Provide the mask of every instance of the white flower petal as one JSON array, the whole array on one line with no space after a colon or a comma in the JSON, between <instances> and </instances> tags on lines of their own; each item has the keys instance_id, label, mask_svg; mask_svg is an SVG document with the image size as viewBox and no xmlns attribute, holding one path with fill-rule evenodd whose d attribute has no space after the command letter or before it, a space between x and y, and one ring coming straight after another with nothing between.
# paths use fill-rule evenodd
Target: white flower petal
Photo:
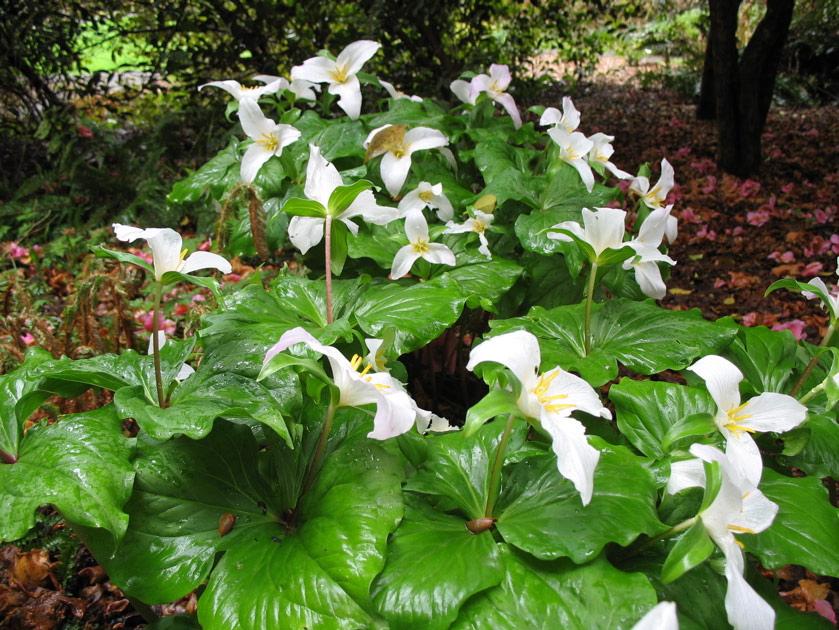
<instances>
[{"instance_id":1,"label":"white flower petal","mask_svg":"<svg viewBox=\"0 0 839 630\"><path fill-rule=\"evenodd\" d=\"M325 57L317 56L308 59L300 66L296 66L291 69L291 76L292 80L305 80L316 83L333 82L337 67L336 62Z\"/></svg>"},{"instance_id":2,"label":"white flower petal","mask_svg":"<svg viewBox=\"0 0 839 630\"><path fill-rule=\"evenodd\" d=\"M427 243L428 251L421 255L422 257L429 262L435 264L443 264L452 266L456 265L456 261L454 253L449 248L443 244L435 243Z\"/></svg>"},{"instance_id":3,"label":"white flower petal","mask_svg":"<svg viewBox=\"0 0 839 630\"><path fill-rule=\"evenodd\" d=\"M747 417L738 424L761 432L770 431L782 433L798 426L807 418L807 408L792 397L784 394L770 392L766 392L749 400L739 413Z\"/></svg>"},{"instance_id":4,"label":"white flower petal","mask_svg":"<svg viewBox=\"0 0 839 630\"><path fill-rule=\"evenodd\" d=\"M257 142L253 142L245 152L240 165L240 178L243 183L249 183L253 182L262 166L272 157L273 153L265 150L264 146Z\"/></svg>"},{"instance_id":5,"label":"white flower petal","mask_svg":"<svg viewBox=\"0 0 839 630\"><path fill-rule=\"evenodd\" d=\"M733 363L717 355L709 355L702 358L687 369L693 372L705 380L707 388L718 408L717 421L721 419L727 419L727 411L740 405L739 383L743 378L742 373Z\"/></svg>"},{"instance_id":6,"label":"white flower petal","mask_svg":"<svg viewBox=\"0 0 839 630\"><path fill-rule=\"evenodd\" d=\"M410 270L413 264L421 255L414 249L413 245L406 245L398 250L393 260L390 276L394 280L405 276Z\"/></svg>"},{"instance_id":7,"label":"white flower petal","mask_svg":"<svg viewBox=\"0 0 839 630\"><path fill-rule=\"evenodd\" d=\"M474 106L476 98L471 95L471 83L459 79L454 81L450 84L450 88L455 95L463 102Z\"/></svg>"},{"instance_id":8,"label":"white flower petal","mask_svg":"<svg viewBox=\"0 0 839 630\"><path fill-rule=\"evenodd\" d=\"M518 129L522 126L522 120L514 99L510 94L504 93L493 99L497 102L502 105L513 120L515 128Z\"/></svg>"},{"instance_id":9,"label":"white flower petal","mask_svg":"<svg viewBox=\"0 0 839 630\"><path fill-rule=\"evenodd\" d=\"M587 505L591 499L593 491L593 475L600 456L600 452L588 444L585 434L585 429L581 423L571 417L558 417L552 414L547 414L542 417L541 425L550 435L552 439L552 448L556 454L558 469L561 475L572 482L580 494L583 505Z\"/></svg>"},{"instance_id":10,"label":"white flower petal","mask_svg":"<svg viewBox=\"0 0 839 630\"><path fill-rule=\"evenodd\" d=\"M411 153L421 150L442 147L448 145L448 139L443 133L438 130L426 127L416 127L406 132L404 138L404 144L409 147Z\"/></svg>"},{"instance_id":11,"label":"white flower petal","mask_svg":"<svg viewBox=\"0 0 839 630\"><path fill-rule=\"evenodd\" d=\"M751 531L751 533L759 533L766 530L771 525L779 510L779 506L770 500L759 490L755 488L749 491L743 499L742 508L740 514L731 519L730 524Z\"/></svg>"},{"instance_id":12,"label":"white flower petal","mask_svg":"<svg viewBox=\"0 0 839 630\"><path fill-rule=\"evenodd\" d=\"M296 247L304 254L312 247L318 244L323 239L324 231L324 219L316 217L294 216L289 223L288 230L289 238L294 246Z\"/></svg>"},{"instance_id":13,"label":"white flower petal","mask_svg":"<svg viewBox=\"0 0 839 630\"><path fill-rule=\"evenodd\" d=\"M605 208L596 208L594 212L587 208L582 208L582 214L584 225L585 241L591 245L597 256L607 249L620 249L623 245L622 241L625 230L625 218L626 212L620 209Z\"/></svg>"},{"instance_id":14,"label":"white flower petal","mask_svg":"<svg viewBox=\"0 0 839 630\"><path fill-rule=\"evenodd\" d=\"M306 180L304 187L304 193L307 198L318 202L327 209L329 199L333 191L338 187L343 185L343 181L336 167L325 159L322 155L319 147L310 143L309 148L310 152Z\"/></svg>"},{"instance_id":15,"label":"white flower petal","mask_svg":"<svg viewBox=\"0 0 839 630\"><path fill-rule=\"evenodd\" d=\"M375 55L381 45L377 42L368 40L359 40L348 45L338 56L335 63L338 67L342 67L347 75L354 75L361 70L362 65Z\"/></svg>"},{"instance_id":16,"label":"white flower petal","mask_svg":"<svg viewBox=\"0 0 839 630\"><path fill-rule=\"evenodd\" d=\"M741 479L747 480L752 487L756 487L759 483L763 473L763 460L757 445L748 433L735 434L725 428L722 432L726 439L726 455L733 471L732 476Z\"/></svg>"},{"instance_id":17,"label":"white flower petal","mask_svg":"<svg viewBox=\"0 0 839 630\"><path fill-rule=\"evenodd\" d=\"M229 274L232 270L231 264L223 257L215 253L200 251L196 251L189 255L178 270L185 275L197 270L212 268L220 271L224 274Z\"/></svg>"},{"instance_id":18,"label":"white flower petal","mask_svg":"<svg viewBox=\"0 0 839 630\"><path fill-rule=\"evenodd\" d=\"M537 338L531 332L520 330L493 337L472 348L466 368L472 371L476 365L488 361L496 362L508 368L520 382L525 390L532 389L536 384L538 368L541 361L541 354Z\"/></svg>"},{"instance_id":19,"label":"white flower petal","mask_svg":"<svg viewBox=\"0 0 839 630\"><path fill-rule=\"evenodd\" d=\"M670 477L667 483L666 490L667 494L675 494L687 488L694 487L705 487L705 475L704 466L701 459L695 458L671 463Z\"/></svg>"},{"instance_id":20,"label":"white flower petal","mask_svg":"<svg viewBox=\"0 0 839 630\"><path fill-rule=\"evenodd\" d=\"M734 630L773 630L775 626L775 611L746 581L738 564L728 559L726 563L725 573L728 583L725 599L725 605L729 623L733 626Z\"/></svg>"},{"instance_id":21,"label":"white flower petal","mask_svg":"<svg viewBox=\"0 0 839 630\"><path fill-rule=\"evenodd\" d=\"M408 175L412 162L410 153L398 158L391 152L387 152L382 157L380 167L380 171L383 182L391 197L397 197Z\"/></svg>"},{"instance_id":22,"label":"white flower petal","mask_svg":"<svg viewBox=\"0 0 839 630\"><path fill-rule=\"evenodd\" d=\"M632 630L679 630L678 620L675 603L663 601L646 613L642 619L633 626Z\"/></svg>"},{"instance_id":23,"label":"white flower petal","mask_svg":"<svg viewBox=\"0 0 839 630\"><path fill-rule=\"evenodd\" d=\"M358 118L360 114L362 99L360 84L356 75L352 75L345 81L341 83L331 83L328 89L328 92L339 96L338 105L350 118L354 120Z\"/></svg>"}]
</instances>

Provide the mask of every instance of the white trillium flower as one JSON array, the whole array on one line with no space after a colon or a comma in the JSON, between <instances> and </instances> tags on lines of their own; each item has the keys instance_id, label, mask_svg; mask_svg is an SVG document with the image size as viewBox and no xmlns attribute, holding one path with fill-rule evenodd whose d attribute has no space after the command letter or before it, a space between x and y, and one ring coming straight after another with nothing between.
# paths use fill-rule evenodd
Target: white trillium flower
<instances>
[{"instance_id":1,"label":"white trillium flower","mask_svg":"<svg viewBox=\"0 0 839 630\"><path fill-rule=\"evenodd\" d=\"M807 408L792 397L784 394L765 392L741 404L739 385L744 375L733 363L718 355L709 355L701 359L688 369L704 379L708 390L717 406L717 410L714 420L726 440L726 455L739 476L747 480L755 486L759 483L763 468L763 462L757 445L750 433L770 431L781 433L797 427L807 418Z\"/></svg>"},{"instance_id":2,"label":"white trillium flower","mask_svg":"<svg viewBox=\"0 0 839 630\"><path fill-rule=\"evenodd\" d=\"M633 175L621 170L613 163L609 159L615 151L610 142L614 141L614 136L610 136L602 133L595 133L588 138L593 144L588 156L589 163L596 163L603 164L604 168L620 179L632 179Z\"/></svg>"},{"instance_id":3,"label":"white trillium flower","mask_svg":"<svg viewBox=\"0 0 839 630\"><path fill-rule=\"evenodd\" d=\"M348 45L338 56L334 61L326 57L319 56L308 59L300 66L292 67L291 76L293 80L301 79L316 83L329 83L327 90L330 94L339 95L338 105L352 119L357 119L360 114L362 98L360 85L357 75L364 63L370 59L381 48L379 43L367 40L361 40Z\"/></svg>"},{"instance_id":4,"label":"white trillium flower","mask_svg":"<svg viewBox=\"0 0 839 630\"><path fill-rule=\"evenodd\" d=\"M165 272L174 271L186 274L199 270L208 268L217 269L224 274L231 273L232 269L231 264L224 258L217 254L201 251L192 252L185 260L187 250L182 248L183 243L180 234L169 228L149 228L145 229L114 223L113 228L118 240L130 242L141 238L146 240L152 250L153 261L155 274L155 280L160 281Z\"/></svg>"},{"instance_id":5,"label":"white trillium flower","mask_svg":"<svg viewBox=\"0 0 839 630\"><path fill-rule=\"evenodd\" d=\"M644 221L639 231L638 237L625 243L635 250L636 255L623 263L623 269L635 269L635 278L644 294L655 299L662 299L666 294L666 286L662 280L658 262L664 262L671 265L675 265L676 261L659 251L659 247L662 241L671 219L676 219L670 216L672 205L652 211Z\"/></svg>"},{"instance_id":6,"label":"white trillium flower","mask_svg":"<svg viewBox=\"0 0 839 630\"><path fill-rule=\"evenodd\" d=\"M416 127L406 132L398 146L390 148L382 157L380 167L381 177L391 197L397 197L409 173L412 161L411 156L416 151L442 147L448 145L448 140L442 132L426 127ZM392 126L388 124L373 130L364 141L363 146L366 149L372 140L381 130Z\"/></svg>"},{"instance_id":7,"label":"white trillium flower","mask_svg":"<svg viewBox=\"0 0 839 630\"><path fill-rule=\"evenodd\" d=\"M239 104L238 115L244 131L254 142L247 149L242 160L240 171L240 177L243 182L248 183L253 181L262 165L273 156L280 156L284 147L296 141L302 133L292 126L285 124L278 124L264 116L259 106L255 101L248 99L242 99Z\"/></svg>"},{"instance_id":8,"label":"white trillium flower","mask_svg":"<svg viewBox=\"0 0 839 630\"><path fill-rule=\"evenodd\" d=\"M642 619L632 627L632 630L679 630L679 627L675 603L663 601L646 613Z\"/></svg>"},{"instance_id":9,"label":"white trillium flower","mask_svg":"<svg viewBox=\"0 0 839 630\"><path fill-rule=\"evenodd\" d=\"M572 100L568 97L563 97L562 106L562 111L552 107L546 108L541 117L539 122L540 126L552 125L561 127L569 134L575 131L579 126L581 117L580 113L573 104Z\"/></svg>"},{"instance_id":10,"label":"white trillium flower","mask_svg":"<svg viewBox=\"0 0 839 630\"><path fill-rule=\"evenodd\" d=\"M410 192L399 202L398 207L400 217L405 217L411 210L420 210L429 207L437 211L438 218L442 221L447 221L453 218L454 213L452 204L443 193L442 182L432 186L429 182L424 181L419 183L418 187L414 190Z\"/></svg>"},{"instance_id":11,"label":"white trillium flower","mask_svg":"<svg viewBox=\"0 0 839 630\"><path fill-rule=\"evenodd\" d=\"M286 80L280 77L273 77L266 75L260 75L254 79L264 81L265 85L250 87L243 86L238 82L234 80L230 80L214 81L203 84L198 87L199 91L205 87L217 87L224 90L233 96L240 104L243 99L257 101L262 95L274 93L287 87L288 83ZM266 82L265 78L272 79Z\"/></svg>"},{"instance_id":12,"label":"white trillium flower","mask_svg":"<svg viewBox=\"0 0 839 630\"><path fill-rule=\"evenodd\" d=\"M463 102L470 105L475 105L479 92L472 92L472 83L461 79L457 79L450 84L450 88L455 95Z\"/></svg>"},{"instance_id":13,"label":"white trillium flower","mask_svg":"<svg viewBox=\"0 0 839 630\"><path fill-rule=\"evenodd\" d=\"M489 361L498 363L509 369L521 384L521 393L517 402L520 411L526 417L539 422L541 426L552 438L552 448L556 455L558 469L561 475L572 482L581 495L583 505L587 505L591 499L593 491L593 474L601 454L587 442L584 425L570 416L577 410L607 419L611 418L611 412L604 407L598 395L586 381L558 367L539 375L541 356L537 337L526 331L515 331L485 340L471 351L467 369L473 370L476 365Z\"/></svg>"},{"instance_id":14,"label":"white trillium flower","mask_svg":"<svg viewBox=\"0 0 839 630\"><path fill-rule=\"evenodd\" d=\"M839 318L839 290L835 293L831 293L824 281L818 277L810 280L809 284L820 290L823 294L825 299L823 305L829 312L830 322L833 323ZM807 299L821 298L821 296L808 291L803 291L802 294ZM837 257L837 274L839 274L839 257Z\"/></svg>"},{"instance_id":15,"label":"white trillium flower","mask_svg":"<svg viewBox=\"0 0 839 630\"><path fill-rule=\"evenodd\" d=\"M555 225L550 229L562 229L572 233L578 238L591 246L595 255L595 262L606 249L620 249L624 246L623 239L625 228L625 220L626 212L620 209L604 207L593 210L582 208L583 227L577 221L565 221ZM569 236L563 233L547 232L548 237L557 240L568 242L574 240Z\"/></svg>"},{"instance_id":16,"label":"white trillium flower","mask_svg":"<svg viewBox=\"0 0 839 630\"><path fill-rule=\"evenodd\" d=\"M302 343L317 352L327 357L332 371L332 379L339 392L339 399L336 406L358 407L373 403L377 406L373 422L374 427L367 437L382 440L401 435L417 424L417 407L400 383L384 372L368 374L370 365L359 372L363 361L358 354L349 361L338 349L320 343L302 327L297 327L284 333L279 340L265 355L263 366L275 355L298 343Z\"/></svg>"},{"instance_id":17,"label":"white trillium flower","mask_svg":"<svg viewBox=\"0 0 839 630\"><path fill-rule=\"evenodd\" d=\"M410 270L413 264L418 258L422 258L433 264L443 264L453 266L457 263L454 254L446 245L430 242L427 221L420 210L413 210L405 218L405 231L410 243L398 250L394 258L390 275L394 280L405 276Z\"/></svg>"},{"instance_id":18,"label":"white trillium flower","mask_svg":"<svg viewBox=\"0 0 839 630\"><path fill-rule=\"evenodd\" d=\"M340 174L335 167L322 156L318 147L310 144L310 154L304 191L306 197L319 203L327 210L329 199L335 189L344 184ZM365 221L379 225L384 225L397 218L398 213L395 208L378 205L371 190L366 190L361 192L345 210L332 218L342 221L353 235L358 234L358 225L350 219L355 216L361 216ZM325 218L321 217L294 216L289 223L288 232L290 240L304 254L323 239Z\"/></svg>"},{"instance_id":19,"label":"white trillium flower","mask_svg":"<svg viewBox=\"0 0 839 630\"><path fill-rule=\"evenodd\" d=\"M175 380L179 382L184 380L196 372L191 366L184 362L175 377ZM159 348L163 348L166 342L166 333L160 329L157 334ZM154 337L150 336L147 354L152 355L153 353Z\"/></svg>"},{"instance_id":20,"label":"white trillium flower","mask_svg":"<svg viewBox=\"0 0 839 630\"><path fill-rule=\"evenodd\" d=\"M491 64L489 75L483 74L475 75L470 84L470 92L473 105L478 94L485 92L489 98L503 107L513 120L516 129L520 128L522 124L521 117L513 97L505 91L512 79L507 65L499 64Z\"/></svg>"},{"instance_id":21,"label":"white trillium flower","mask_svg":"<svg viewBox=\"0 0 839 630\"><path fill-rule=\"evenodd\" d=\"M443 234L451 234L472 232L477 233L480 243L479 252L489 259L493 258L488 246L488 241L485 232L490 226L493 220L493 215L478 210L474 210L474 216L469 218L462 224L457 224L452 221L447 222Z\"/></svg>"},{"instance_id":22,"label":"white trillium flower","mask_svg":"<svg viewBox=\"0 0 839 630\"><path fill-rule=\"evenodd\" d=\"M310 81L299 79L292 80L290 83L285 78L272 75L255 75L254 79L265 83L280 82L280 90L288 90L292 92L296 99L313 101L317 99L316 91L320 91L320 86Z\"/></svg>"},{"instance_id":23,"label":"white trillium flower","mask_svg":"<svg viewBox=\"0 0 839 630\"><path fill-rule=\"evenodd\" d=\"M709 507L698 516L708 534L723 553L726 559L725 574L728 582L725 603L729 623L737 630L770 630L774 629L775 611L754 590L743 577L745 561L741 546L733 534L742 533L756 534L766 530L772 523L778 511L778 506L766 498L751 479L741 474L736 463L716 448L707 445L693 444L690 449L691 454L707 462L719 462L722 474L722 481L718 494ZM671 485L668 481L667 492L673 493L686 487L705 487L705 473L698 459L671 464Z\"/></svg>"},{"instance_id":24,"label":"white trillium flower","mask_svg":"<svg viewBox=\"0 0 839 630\"><path fill-rule=\"evenodd\" d=\"M558 126L554 126L547 132L552 139L560 147L560 159L570 164L576 168L588 192L592 191L595 182L592 170L586 158L594 146L593 142L585 137L581 132L570 133Z\"/></svg>"},{"instance_id":25,"label":"white trillium flower","mask_svg":"<svg viewBox=\"0 0 839 630\"><path fill-rule=\"evenodd\" d=\"M649 208L654 210L663 206L667 196L674 186L674 170L665 157L661 162L661 174L659 179L654 187L650 190L650 182L648 178L644 176L639 176L635 177L630 185L630 190L638 194Z\"/></svg>"},{"instance_id":26,"label":"white trillium flower","mask_svg":"<svg viewBox=\"0 0 839 630\"><path fill-rule=\"evenodd\" d=\"M391 98L395 100L406 98L414 102L422 102L423 98L415 95L409 95L396 89L393 84L385 80L379 79L379 82L383 88L387 91Z\"/></svg>"}]
</instances>

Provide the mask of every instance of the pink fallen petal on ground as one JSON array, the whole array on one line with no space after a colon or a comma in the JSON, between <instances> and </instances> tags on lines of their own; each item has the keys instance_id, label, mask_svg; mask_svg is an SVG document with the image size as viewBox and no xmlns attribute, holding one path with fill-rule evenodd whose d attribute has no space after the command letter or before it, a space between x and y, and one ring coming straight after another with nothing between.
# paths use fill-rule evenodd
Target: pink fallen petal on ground
<instances>
[{"instance_id":1,"label":"pink fallen petal on ground","mask_svg":"<svg viewBox=\"0 0 839 630\"><path fill-rule=\"evenodd\" d=\"M752 327L758 325L760 318L760 314L754 311L752 311L744 315L741 320L742 325L746 327Z\"/></svg>"},{"instance_id":2,"label":"pink fallen petal on ground","mask_svg":"<svg viewBox=\"0 0 839 630\"><path fill-rule=\"evenodd\" d=\"M828 620L835 625L837 624L837 618L832 606L827 600L816 600L810 603L814 611Z\"/></svg>"},{"instance_id":3,"label":"pink fallen petal on ground","mask_svg":"<svg viewBox=\"0 0 839 630\"><path fill-rule=\"evenodd\" d=\"M715 288L719 288L727 285L726 281L720 278L717 278L714 283L713 286Z\"/></svg>"},{"instance_id":4,"label":"pink fallen petal on ground","mask_svg":"<svg viewBox=\"0 0 839 630\"><path fill-rule=\"evenodd\" d=\"M771 216L769 211L763 208L753 211L747 212L746 219L747 223L756 227L760 227L766 224L770 220Z\"/></svg>"},{"instance_id":5,"label":"pink fallen petal on ground","mask_svg":"<svg viewBox=\"0 0 839 630\"><path fill-rule=\"evenodd\" d=\"M813 128L803 133L803 135L808 136L818 136L820 133L817 128Z\"/></svg>"},{"instance_id":6,"label":"pink fallen petal on ground","mask_svg":"<svg viewBox=\"0 0 839 630\"><path fill-rule=\"evenodd\" d=\"M27 332L20 336L21 342L22 340L25 345L30 346L34 344L36 340L32 334L28 332Z\"/></svg>"},{"instance_id":7,"label":"pink fallen petal on ground","mask_svg":"<svg viewBox=\"0 0 839 630\"><path fill-rule=\"evenodd\" d=\"M707 185L700 190L704 194L709 194L713 193L716 189L716 185L717 181L715 176L709 175L707 179Z\"/></svg>"},{"instance_id":8,"label":"pink fallen petal on ground","mask_svg":"<svg viewBox=\"0 0 839 630\"><path fill-rule=\"evenodd\" d=\"M794 187L794 183L787 183L781 187L781 191L786 194L788 194L792 191Z\"/></svg>"},{"instance_id":9,"label":"pink fallen petal on ground","mask_svg":"<svg viewBox=\"0 0 839 630\"><path fill-rule=\"evenodd\" d=\"M811 277L819 275L822 271L824 266L822 262L811 262L806 265L800 274L805 277Z\"/></svg>"},{"instance_id":10,"label":"pink fallen petal on ground","mask_svg":"<svg viewBox=\"0 0 839 630\"><path fill-rule=\"evenodd\" d=\"M739 187L739 191L742 198L747 198L753 195L758 192L761 188L760 183L750 179L746 179Z\"/></svg>"},{"instance_id":11,"label":"pink fallen petal on ground","mask_svg":"<svg viewBox=\"0 0 839 630\"><path fill-rule=\"evenodd\" d=\"M798 340L804 340L807 336L803 329L806 327L806 323L798 319L785 322L776 324L772 326L772 330L777 331L786 330L790 330Z\"/></svg>"}]
</instances>

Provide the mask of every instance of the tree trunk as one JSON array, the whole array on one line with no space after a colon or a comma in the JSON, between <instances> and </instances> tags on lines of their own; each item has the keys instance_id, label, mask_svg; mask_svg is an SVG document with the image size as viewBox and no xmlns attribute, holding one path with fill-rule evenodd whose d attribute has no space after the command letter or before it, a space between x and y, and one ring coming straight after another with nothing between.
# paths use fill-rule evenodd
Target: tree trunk
<instances>
[{"instance_id":1,"label":"tree trunk","mask_svg":"<svg viewBox=\"0 0 839 630\"><path fill-rule=\"evenodd\" d=\"M724 171L743 177L755 172L761 163L761 135L771 102L772 94L783 45L786 40L795 0L767 0L766 13L738 61L736 33L740 0L709 0L711 21L697 118L710 119L712 102L714 117L717 121L718 148L717 155L718 164Z\"/></svg>"}]
</instances>

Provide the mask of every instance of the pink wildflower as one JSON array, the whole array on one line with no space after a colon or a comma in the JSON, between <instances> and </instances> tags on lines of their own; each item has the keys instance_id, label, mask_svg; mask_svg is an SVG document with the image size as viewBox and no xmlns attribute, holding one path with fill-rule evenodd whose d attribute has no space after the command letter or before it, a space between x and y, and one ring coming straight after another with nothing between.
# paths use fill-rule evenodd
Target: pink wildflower
<instances>
[{"instance_id":1,"label":"pink wildflower","mask_svg":"<svg viewBox=\"0 0 839 630\"><path fill-rule=\"evenodd\" d=\"M756 227L760 227L767 223L770 219L770 212L762 206L759 210L748 212L746 218L748 224Z\"/></svg>"},{"instance_id":2,"label":"pink wildflower","mask_svg":"<svg viewBox=\"0 0 839 630\"><path fill-rule=\"evenodd\" d=\"M716 184L717 180L715 176L709 175L707 179L707 183L705 187L701 189L702 193L707 195L713 193L716 189Z\"/></svg>"},{"instance_id":3,"label":"pink wildflower","mask_svg":"<svg viewBox=\"0 0 839 630\"><path fill-rule=\"evenodd\" d=\"M88 127L84 125L77 125L77 132L78 136L84 138L89 139L93 139L94 136L92 130Z\"/></svg>"},{"instance_id":4,"label":"pink wildflower","mask_svg":"<svg viewBox=\"0 0 839 630\"><path fill-rule=\"evenodd\" d=\"M36 341L34 336L30 332L26 332L20 336L21 341L27 346L33 345Z\"/></svg>"}]
</instances>

